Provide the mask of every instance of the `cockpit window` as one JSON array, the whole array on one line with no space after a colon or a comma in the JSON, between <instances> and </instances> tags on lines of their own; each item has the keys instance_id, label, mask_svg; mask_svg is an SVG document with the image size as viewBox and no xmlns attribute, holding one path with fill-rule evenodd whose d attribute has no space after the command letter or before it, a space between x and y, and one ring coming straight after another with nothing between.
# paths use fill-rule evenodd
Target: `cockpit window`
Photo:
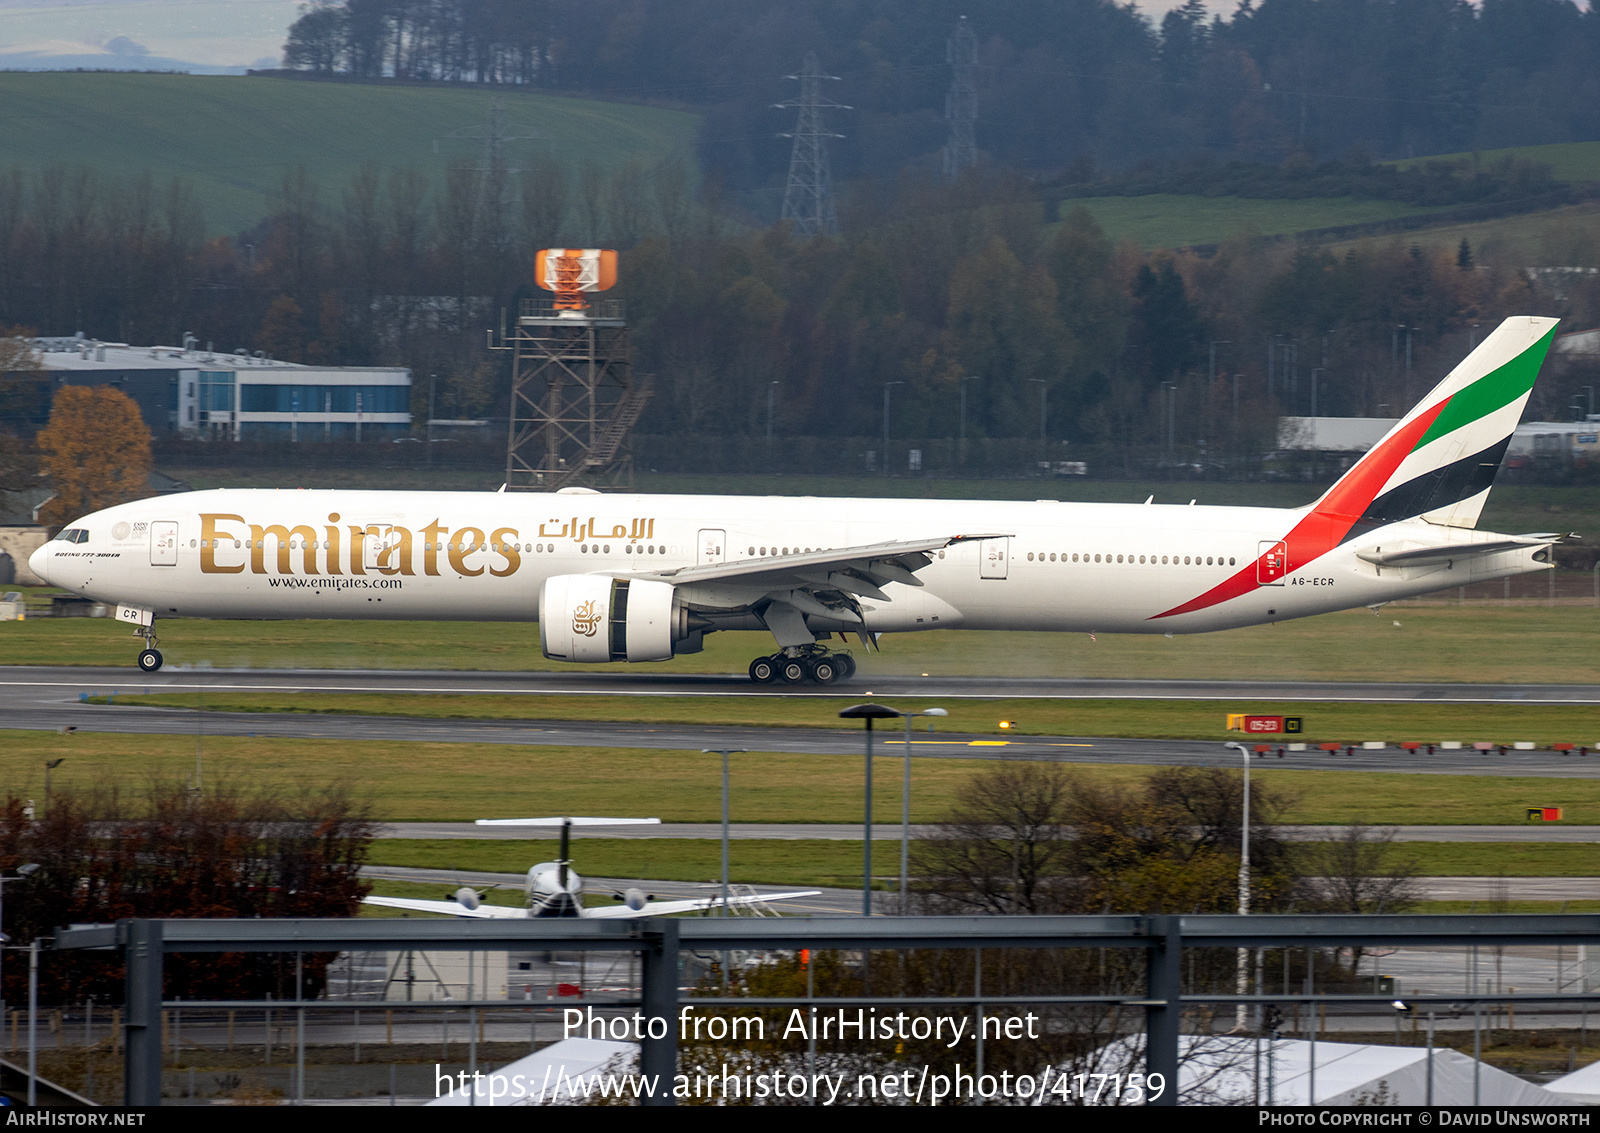
<instances>
[{"instance_id":1,"label":"cockpit window","mask_svg":"<svg viewBox=\"0 0 1600 1133\"><path fill-rule=\"evenodd\" d=\"M57 540L77 544L86 543L89 539L89 533L87 529L74 529L65 529L57 536Z\"/></svg>"}]
</instances>

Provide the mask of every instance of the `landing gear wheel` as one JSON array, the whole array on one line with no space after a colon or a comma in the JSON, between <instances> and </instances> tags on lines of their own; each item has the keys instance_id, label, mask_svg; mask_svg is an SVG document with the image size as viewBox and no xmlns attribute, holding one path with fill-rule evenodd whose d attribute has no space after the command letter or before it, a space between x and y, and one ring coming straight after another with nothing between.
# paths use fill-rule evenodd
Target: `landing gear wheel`
<instances>
[{"instance_id":1,"label":"landing gear wheel","mask_svg":"<svg viewBox=\"0 0 1600 1133\"><path fill-rule=\"evenodd\" d=\"M781 661L779 665L779 675L783 682L790 684L797 684L803 682L807 677L807 665L799 659L789 658Z\"/></svg>"},{"instance_id":2,"label":"landing gear wheel","mask_svg":"<svg viewBox=\"0 0 1600 1133\"><path fill-rule=\"evenodd\" d=\"M164 658L160 652L152 648L141 651L138 656L137 663L142 672L151 673L161 670Z\"/></svg>"},{"instance_id":3,"label":"landing gear wheel","mask_svg":"<svg viewBox=\"0 0 1600 1133\"><path fill-rule=\"evenodd\" d=\"M772 657L760 657L751 662L749 669L749 677L753 682L765 684L774 682L778 675L778 666Z\"/></svg>"},{"instance_id":4,"label":"landing gear wheel","mask_svg":"<svg viewBox=\"0 0 1600 1133\"><path fill-rule=\"evenodd\" d=\"M839 666L839 679L846 680L852 679L856 672L856 664L852 655L846 653L832 655L831 659Z\"/></svg>"},{"instance_id":5,"label":"landing gear wheel","mask_svg":"<svg viewBox=\"0 0 1600 1133\"><path fill-rule=\"evenodd\" d=\"M835 658L831 656L823 656L810 662L808 667L811 680L820 685L830 685L835 683L839 678L841 674Z\"/></svg>"}]
</instances>

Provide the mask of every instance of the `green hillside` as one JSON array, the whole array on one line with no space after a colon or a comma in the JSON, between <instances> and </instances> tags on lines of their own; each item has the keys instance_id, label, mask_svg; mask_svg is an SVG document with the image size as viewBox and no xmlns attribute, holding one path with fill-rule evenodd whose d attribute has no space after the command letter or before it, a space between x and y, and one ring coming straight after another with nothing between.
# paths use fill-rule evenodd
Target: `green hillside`
<instances>
[{"instance_id":1,"label":"green hillside","mask_svg":"<svg viewBox=\"0 0 1600 1133\"><path fill-rule=\"evenodd\" d=\"M1555 180L1575 183L1600 181L1600 142L1573 142L1478 151L1476 156L1482 163L1490 163L1507 157L1522 158L1550 166ZM1403 167L1434 161L1453 161L1473 158L1473 153L1455 153L1407 160L1393 163Z\"/></svg>"},{"instance_id":2,"label":"green hillside","mask_svg":"<svg viewBox=\"0 0 1600 1133\"><path fill-rule=\"evenodd\" d=\"M538 132L538 139L506 143L510 161L554 156L575 166L591 159L608 166L635 156L650 162L674 153L690 157L697 117L683 112L511 91L331 83L249 77L113 73L34 73L0 72L0 164L35 169L54 163L88 165L108 179L149 170L160 182L176 173L192 183L213 234L235 233L263 218L285 173L302 164L335 201L337 186L366 161L388 168L415 168L438 180L453 162L477 158L483 143L472 138L448 138L452 132L484 128L492 98L504 101L506 133Z\"/></svg>"},{"instance_id":3,"label":"green hillside","mask_svg":"<svg viewBox=\"0 0 1600 1133\"><path fill-rule=\"evenodd\" d=\"M1247 231L1260 235L1276 235L1350 224L1365 224L1439 211L1400 202L1346 198L1274 199L1166 194L1153 194L1137 196L1072 198L1060 202L1061 216L1079 206L1086 208L1112 240L1131 239L1146 249L1216 243Z\"/></svg>"}]
</instances>

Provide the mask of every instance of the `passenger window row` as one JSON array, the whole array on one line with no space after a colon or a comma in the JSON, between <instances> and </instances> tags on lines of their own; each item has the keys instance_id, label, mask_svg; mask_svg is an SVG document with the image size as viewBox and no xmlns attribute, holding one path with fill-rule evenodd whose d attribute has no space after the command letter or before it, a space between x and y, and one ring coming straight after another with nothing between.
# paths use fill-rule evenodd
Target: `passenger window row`
<instances>
[{"instance_id":1,"label":"passenger window row","mask_svg":"<svg viewBox=\"0 0 1600 1133\"><path fill-rule=\"evenodd\" d=\"M1237 561L1235 557L1187 555L1183 556L1173 555L1141 555L1072 553L1070 562L1099 563L1125 563L1131 565L1219 565L1235 566ZM1027 561L1069 562L1068 555L1064 553L1040 553L1028 552Z\"/></svg>"}]
</instances>

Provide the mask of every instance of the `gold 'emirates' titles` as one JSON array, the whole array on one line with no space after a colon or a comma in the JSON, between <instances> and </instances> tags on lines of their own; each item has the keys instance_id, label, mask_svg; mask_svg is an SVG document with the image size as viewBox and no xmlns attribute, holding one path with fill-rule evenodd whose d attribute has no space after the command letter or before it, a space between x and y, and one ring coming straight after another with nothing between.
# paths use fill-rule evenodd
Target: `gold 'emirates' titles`
<instances>
[{"instance_id":1,"label":"gold 'emirates' titles","mask_svg":"<svg viewBox=\"0 0 1600 1133\"><path fill-rule=\"evenodd\" d=\"M470 525L453 529L436 519L416 532L404 526L388 524L344 524L338 513L330 513L320 532L312 525L252 524L239 514L201 513L200 570L207 574L268 574L270 568L283 575L293 575L296 555L303 575L417 575L419 562L422 575L439 577L441 554L458 575L505 577L515 574L532 545L523 543L518 529L507 526L488 530ZM621 540L638 553L657 553L655 546L640 546L640 540L654 539L655 519L641 519L604 528L593 518L541 522L537 538L569 540L587 546L590 540Z\"/></svg>"}]
</instances>

